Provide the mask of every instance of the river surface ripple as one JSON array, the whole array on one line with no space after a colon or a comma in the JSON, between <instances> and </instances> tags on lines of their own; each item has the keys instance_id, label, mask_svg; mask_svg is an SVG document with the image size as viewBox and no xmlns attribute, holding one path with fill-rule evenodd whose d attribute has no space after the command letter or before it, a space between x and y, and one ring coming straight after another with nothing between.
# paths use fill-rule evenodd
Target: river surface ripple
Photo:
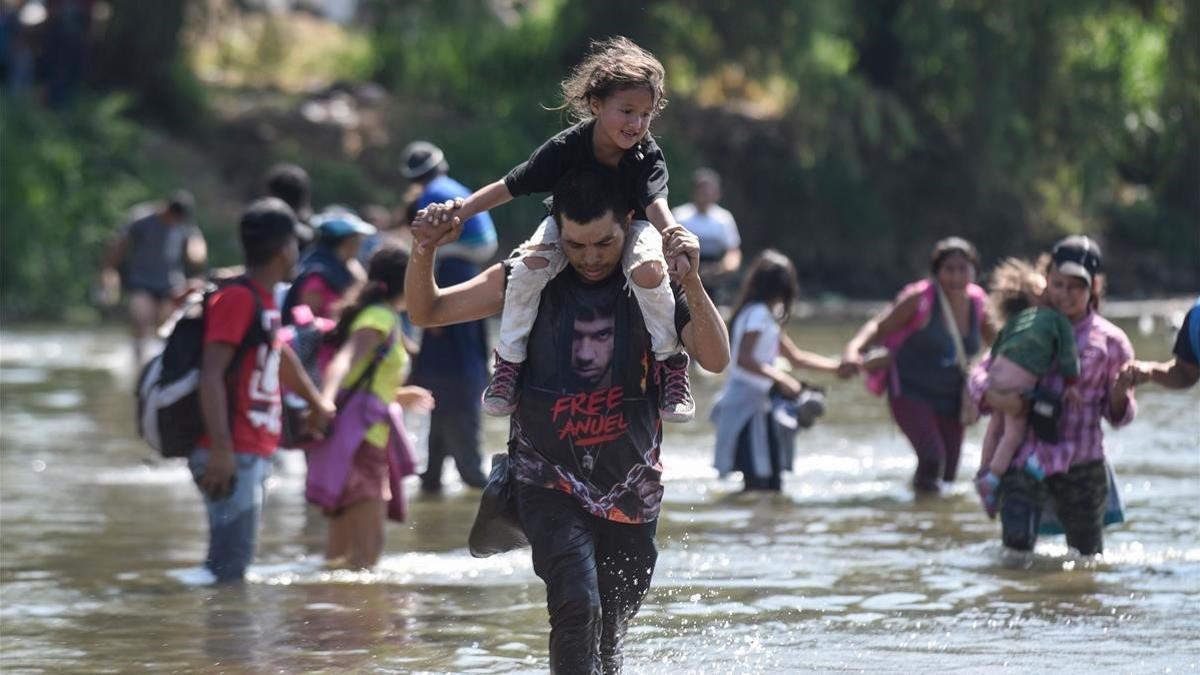
<instances>
[{"instance_id":1,"label":"river surface ripple","mask_svg":"<svg viewBox=\"0 0 1200 675\"><path fill-rule=\"evenodd\" d=\"M796 465L781 495L740 494L737 476L720 479L711 467L712 427L705 421L667 428L663 457L667 482L654 584L627 640L627 672L957 671L1176 672L1200 669L1200 394L1142 388L1138 420L1107 437L1130 521L1106 532L1106 553L1099 561L1072 558L1060 537L1044 538L1033 556L1006 555L966 479L978 464L980 425L969 431L960 478L942 498L915 501L906 486L915 459L881 404L853 381L831 387L828 415L799 439ZM389 525L386 557L373 574L322 571L323 518L303 503L303 458L285 452L273 478L255 567L243 588L214 588L198 584L207 531L200 501L182 463L156 461L133 434L127 342L119 330L76 331L22 329L0 333L0 666L6 672L128 672L146 669L187 672L545 672L548 630L542 585L532 572L527 551L475 561L464 547L478 495L454 483L441 498L414 497L409 522ZM800 346L832 354L854 325L813 321L791 328ZM1171 338L1161 329L1143 337L1127 324L1141 358L1167 358ZM706 411L721 380L694 376L699 409ZM502 448L504 422L487 420L488 449Z\"/></svg>"}]
</instances>

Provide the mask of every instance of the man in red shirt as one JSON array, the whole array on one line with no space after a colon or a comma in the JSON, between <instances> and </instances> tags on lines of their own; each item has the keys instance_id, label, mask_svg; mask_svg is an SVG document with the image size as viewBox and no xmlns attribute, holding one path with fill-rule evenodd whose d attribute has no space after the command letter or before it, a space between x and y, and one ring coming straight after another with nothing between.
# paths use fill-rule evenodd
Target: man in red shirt
<instances>
[{"instance_id":1,"label":"man in red shirt","mask_svg":"<svg viewBox=\"0 0 1200 675\"><path fill-rule=\"evenodd\" d=\"M240 237L245 258L246 274L210 295L206 309L199 392L206 432L188 463L205 500L210 528L210 545L205 565L218 582L241 581L253 556L272 455L278 446L281 428L280 382L299 393L316 412L309 423L315 427L323 426L333 412L333 404L323 399L292 351L275 334L280 317L270 291L278 283L291 278L298 257L297 220L289 206L278 198L264 198L252 203L240 219Z\"/></svg>"}]
</instances>

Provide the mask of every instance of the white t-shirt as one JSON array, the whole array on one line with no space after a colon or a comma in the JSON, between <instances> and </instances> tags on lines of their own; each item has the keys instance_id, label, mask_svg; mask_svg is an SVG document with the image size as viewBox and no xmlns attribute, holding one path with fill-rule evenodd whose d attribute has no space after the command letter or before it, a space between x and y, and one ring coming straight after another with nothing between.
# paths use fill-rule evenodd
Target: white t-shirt
<instances>
[{"instance_id":1,"label":"white t-shirt","mask_svg":"<svg viewBox=\"0 0 1200 675\"><path fill-rule=\"evenodd\" d=\"M675 220L697 236L700 244L700 259L705 261L721 259L727 251L740 248L740 236L735 220L729 211L716 204L710 205L705 213L700 213L692 202L674 208L673 213Z\"/></svg>"},{"instance_id":2,"label":"white t-shirt","mask_svg":"<svg viewBox=\"0 0 1200 675\"><path fill-rule=\"evenodd\" d=\"M740 380L766 391L775 383L768 377L748 371L740 366L737 361L737 356L740 352L742 339L747 332L759 332L753 355L756 362L772 366L779 355L780 332L781 327L767 304L755 303L745 306L735 319L732 326L731 351L733 358L730 371L730 378Z\"/></svg>"}]
</instances>

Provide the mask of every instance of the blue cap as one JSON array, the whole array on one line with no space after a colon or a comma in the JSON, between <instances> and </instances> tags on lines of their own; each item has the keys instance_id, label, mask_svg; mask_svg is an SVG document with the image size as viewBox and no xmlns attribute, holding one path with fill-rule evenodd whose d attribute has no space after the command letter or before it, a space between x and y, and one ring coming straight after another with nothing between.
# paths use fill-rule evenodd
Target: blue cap
<instances>
[{"instance_id":1,"label":"blue cap","mask_svg":"<svg viewBox=\"0 0 1200 675\"><path fill-rule=\"evenodd\" d=\"M368 236L376 233L377 229L357 216L353 211L339 207L330 207L313 217L312 222L322 238L337 239L356 234Z\"/></svg>"}]
</instances>

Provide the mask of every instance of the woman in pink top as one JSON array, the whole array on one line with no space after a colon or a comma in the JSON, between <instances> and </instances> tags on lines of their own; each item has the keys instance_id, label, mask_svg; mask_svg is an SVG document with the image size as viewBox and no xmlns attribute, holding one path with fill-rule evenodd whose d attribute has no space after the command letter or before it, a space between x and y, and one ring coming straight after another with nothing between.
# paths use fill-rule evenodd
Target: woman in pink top
<instances>
[{"instance_id":1,"label":"woman in pink top","mask_svg":"<svg viewBox=\"0 0 1200 675\"><path fill-rule=\"evenodd\" d=\"M911 482L917 494L937 494L943 483L954 482L959 464L964 432L961 409L965 374L958 364L956 338L949 330L951 320L956 327L967 360L993 340L995 330L985 311L986 292L974 282L979 257L974 245L958 236L937 241L930 256L930 276L905 287L892 304L862 326L845 347L839 374L845 377L864 367L864 351L875 345L885 346L891 358L888 367L868 370L867 387L875 395L887 395L892 416L913 447L918 462Z\"/></svg>"},{"instance_id":2,"label":"woman in pink top","mask_svg":"<svg viewBox=\"0 0 1200 675\"><path fill-rule=\"evenodd\" d=\"M1123 331L1097 313L1103 290L1100 248L1087 236L1071 236L1057 243L1045 267L1048 283L1046 294L1049 303L1072 322L1080 361L1080 374L1076 384L1081 402L1064 406L1057 427L1058 441L1044 441L1030 430L1000 483L998 493L1004 546L1028 552L1034 547L1047 497L1052 497L1069 546L1088 556L1103 552L1102 532L1109 487L1105 458L1101 420L1106 418L1114 428L1130 423L1136 414L1131 374L1122 370L1134 357L1132 345ZM986 391L986 379L990 356L973 370L970 387L973 398L994 410L1018 413L1028 404L1019 394L1002 394ZM1042 480L1021 469L1030 457L1035 455L1046 473ZM1056 374L1042 378L1038 386L1060 393L1063 389L1062 377Z\"/></svg>"}]
</instances>

